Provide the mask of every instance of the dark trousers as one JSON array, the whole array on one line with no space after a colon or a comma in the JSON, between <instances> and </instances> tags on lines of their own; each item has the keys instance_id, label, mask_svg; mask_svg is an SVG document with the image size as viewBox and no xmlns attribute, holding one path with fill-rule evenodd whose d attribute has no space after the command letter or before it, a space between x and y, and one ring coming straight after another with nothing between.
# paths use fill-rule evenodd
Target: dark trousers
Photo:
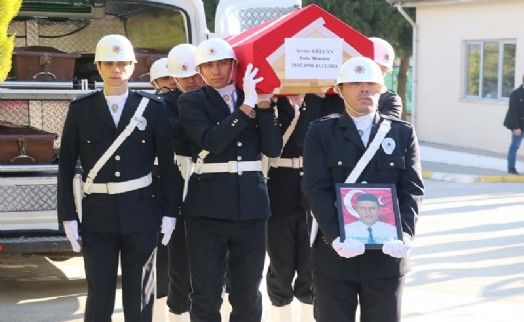
<instances>
[{"instance_id":1,"label":"dark trousers","mask_svg":"<svg viewBox=\"0 0 524 322\"><path fill-rule=\"evenodd\" d=\"M157 245L156 268L156 298L162 298L168 296L169 280L168 271L169 267L168 258L168 246L164 246L161 242L163 235L159 234Z\"/></svg>"},{"instance_id":2,"label":"dark trousers","mask_svg":"<svg viewBox=\"0 0 524 322\"><path fill-rule=\"evenodd\" d=\"M85 315L84 320L91 322L110 322L114 307L117 279L119 256L121 261L123 309L126 322L152 322L153 308L155 297L155 272L156 250L158 231L151 231L132 234L99 233L82 231L82 240L84 263L88 290Z\"/></svg>"},{"instance_id":3,"label":"dark trousers","mask_svg":"<svg viewBox=\"0 0 524 322\"><path fill-rule=\"evenodd\" d=\"M404 282L404 277L361 281L342 280L314 271L313 278L315 290L314 309L315 318L317 322L356 322L356 310L360 300L360 322L397 322L401 321L401 300Z\"/></svg>"},{"instance_id":4,"label":"dark trousers","mask_svg":"<svg viewBox=\"0 0 524 322\"><path fill-rule=\"evenodd\" d=\"M262 277L266 248L267 220L235 221L216 220L200 217L186 217L185 225L192 285L190 318L192 322L216 322L221 321L220 312L225 274L227 265L230 273L229 277L230 287L229 300L232 309L229 322L260 322L262 313L262 298L259 288Z\"/></svg>"},{"instance_id":5,"label":"dark trousers","mask_svg":"<svg viewBox=\"0 0 524 322\"><path fill-rule=\"evenodd\" d=\"M187 251L184 217L180 215L177 220L176 226L168 246L169 272L168 270L169 282L167 304L170 312L177 314L181 314L190 310L190 300L189 295L191 291L189 261Z\"/></svg>"},{"instance_id":6,"label":"dark trousers","mask_svg":"<svg viewBox=\"0 0 524 322\"><path fill-rule=\"evenodd\" d=\"M268 294L272 304L278 307L284 306L291 303L295 296L301 303L312 304L312 273L309 264L309 256L310 250L306 219L305 214L299 214L295 215L285 216L273 215L268 221L268 253L270 261L266 278L267 288Z\"/></svg>"},{"instance_id":7,"label":"dark trousers","mask_svg":"<svg viewBox=\"0 0 524 322\"><path fill-rule=\"evenodd\" d=\"M162 245L161 242L163 235L159 235L156 265L157 279L157 298L167 297L167 305L171 313L180 314L189 311L190 303L189 295L191 290L189 267L185 234L184 220L184 216L178 216L175 229L167 246Z\"/></svg>"}]
</instances>

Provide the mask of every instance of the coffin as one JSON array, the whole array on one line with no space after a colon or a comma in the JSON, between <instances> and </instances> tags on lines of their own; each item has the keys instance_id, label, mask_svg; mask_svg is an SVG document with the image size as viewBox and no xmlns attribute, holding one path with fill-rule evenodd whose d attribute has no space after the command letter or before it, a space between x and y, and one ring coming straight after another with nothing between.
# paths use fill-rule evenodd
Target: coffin
<instances>
[{"instance_id":1,"label":"coffin","mask_svg":"<svg viewBox=\"0 0 524 322\"><path fill-rule=\"evenodd\" d=\"M247 64L251 63L260 70L257 76L263 76L264 80L257 85L257 92L262 93L287 94L312 93L326 93L335 84L341 65L350 58L360 56L365 56L373 59L373 44L368 38L316 5L312 4L306 7L224 39L232 45L239 63L236 76L237 83L241 86Z\"/></svg>"},{"instance_id":2,"label":"coffin","mask_svg":"<svg viewBox=\"0 0 524 322\"><path fill-rule=\"evenodd\" d=\"M47 132L28 126L24 126L4 121L0 121L0 164L50 164L53 158L53 145L58 136L57 134Z\"/></svg>"},{"instance_id":3,"label":"coffin","mask_svg":"<svg viewBox=\"0 0 524 322\"><path fill-rule=\"evenodd\" d=\"M62 52L52 47L34 46L19 48L14 51L13 56L13 69L12 73L16 81L72 81L74 72L75 60L81 55Z\"/></svg>"}]
</instances>

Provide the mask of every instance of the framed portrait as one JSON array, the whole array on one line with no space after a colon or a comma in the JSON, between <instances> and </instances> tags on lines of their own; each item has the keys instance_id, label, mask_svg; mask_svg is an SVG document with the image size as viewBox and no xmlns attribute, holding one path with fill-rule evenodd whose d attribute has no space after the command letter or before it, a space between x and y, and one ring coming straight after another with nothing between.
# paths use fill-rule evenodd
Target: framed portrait
<instances>
[{"instance_id":1,"label":"framed portrait","mask_svg":"<svg viewBox=\"0 0 524 322\"><path fill-rule=\"evenodd\" d=\"M337 206L341 241L351 238L359 241L365 243L367 249L380 249L386 240L402 240L402 231L400 214L397 197L396 187L392 184L352 184L342 183L336 184L337 196Z\"/></svg>"}]
</instances>

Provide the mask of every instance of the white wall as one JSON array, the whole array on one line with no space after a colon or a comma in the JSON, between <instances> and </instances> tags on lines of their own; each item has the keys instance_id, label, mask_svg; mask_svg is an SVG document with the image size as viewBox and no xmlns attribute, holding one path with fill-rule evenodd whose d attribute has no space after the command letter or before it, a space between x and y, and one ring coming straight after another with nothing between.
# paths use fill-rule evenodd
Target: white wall
<instances>
[{"instance_id":1,"label":"white wall","mask_svg":"<svg viewBox=\"0 0 524 322\"><path fill-rule=\"evenodd\" d=\"M506 153L510 140L510 132L502 124L507 108L507 101L491 103L464 100L464 40L509 39L516 39L516 86L520 85L524 71L524 20L521 15L524 11L524 3L520 3L502 0L495 4L471 4L424 6L417 8L418 42L418 51L416 95L416 110L414 123L420 140L423 141L476 149L500 153ZM519 154L524 157L524 146Z\"/></svg>"}]
</instances>

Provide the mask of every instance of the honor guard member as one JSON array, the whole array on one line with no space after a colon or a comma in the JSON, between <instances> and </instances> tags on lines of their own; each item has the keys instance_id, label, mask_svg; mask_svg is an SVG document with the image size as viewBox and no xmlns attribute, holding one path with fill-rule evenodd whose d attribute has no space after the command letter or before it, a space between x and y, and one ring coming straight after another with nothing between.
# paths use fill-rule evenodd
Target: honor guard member
<instances>
[{"instance_id":1,"label":"honor guard member","mask_svg":"<svg viewBox=\"0 0 524 322\"><path fill-rule=\"evenodd\" d=\"M176 88L176 83L173 77L170 76L168 70L168 58L160 58L153 63L150 68L150 83L156 91L156 94L167 94Z\"/></svg>"},{"instance_id":2,"label":"honor guard member","mask_svg":"<svg viewBox=\"0 0 524 322\"><path fill-rule=\"evenodd\" d=\"M183 229L183 223L180 222L180 218L179 216L177 228L175 229L168 245L163 245L161 241L163 236L159 236L157 249L156 270L157 298L162 298L168 295L169 280L168 279L168 271L169 267L168 262L168 248L175 242L177 230ZM149 74L150 76L150 83L155 90L157 95L163 98L165 103L167 104L167 99L176 87L176 81L169 75L168 68L168 58L160 58L154 62L151 66ZM156 158L152 173L153 179L153 184L157 198L161 195L161 181L158 173L157 164ZM176 184L180 187L179 191L182 191L183 182L180 175L177 172L177 177ZM169 117L170 111L166 105L166 112L168 115L168 120L171 121L171 117ZM184 238L183 243L180 247L185 247L185 240ZM180 204L182 199L178 198ZM177 245L180 241L176 241Z\"/></svg>"},{"instance_id":3,"label":"honor guard member","mask_svg":"<svg viewBox=\"0 0 524 322\"><path fill-rule=\"evenodd\" d=\"M207 39L196 47L196 66L207 85L197 90L181 95L179 101L181 123L190 141L192 158L195 163L194 171L189 180L189 190L183 206L192 285L190 317L192 322L219 321L224 277L228 265L230 285L229 301L232 307L229 322L260 322L262 313L262 299L259 287L261 281L266 251L267 231L267 220L270 215L269 202L265 180L262 171L261 159L262 153L270 157L278 157L282 148L282 135L269 100L271 95L257 95L255 88L262 78L255 78L258 71L251 64L247 66L243 82L243 90L236 88L232 76L237 62L232 47L222 39Z\"/></svg>"},{"instance_id":4,"label":"honor guard member","mask_svg":"<svg viewBox=\"0 0 524 322\"><path fill-rule=\"evenodd\" d=\"M165 73L169 76L171 90L164 95L166 105L168 112L168 120L173 133L175 156L181 175L177 176L176 184L180 187L180 191L185 190L183 177L187 176L192 166L190 156L189 144L186 136L180 125L178 99L182 93L200 88L202 84L202 79L195 67L195 56L196 46L189 44L181 44L174 47L169 53ZM170 321L183 322L189 322L190 294L191 290L189 265L186 242L183 212L177 217L177 224L168 247L168 268L167 299L166 303L169 311L173 315Z\"/></svg>"},{"instance_id":5,"label":"honor guard member","mask_svg":"<svg viewBox=\"0 0 524 322\"><path fill-rule=\"evenodd\" d=\"M303 103L304 96L297 95L279 97L277 101L278 116L282 131L284 147L279 158L269 158L268 185L268 190L270 198L271 216L268 222L268 254L270 261L266 277L267 291L272 305L271 310L273 322L288 322L293 320L291 304L295 297L301 302L300 321L313 321L313 308L312 281L309 263L309 254L310 250L306 215L308 210L300 188L303 173L302 162L302 151L306 129L311 121L311 113L317 116L321 108L307 108L307 103ZM319 98L318 107L322 106ZM308 94L317 98L315 94Z\"/></svg>"},{"instance_id":6,"label":"honor guard member","mask_svg":"<svg viewBox=\"0 0 524 322\"><path fill-rule=\"evenodd\" d=\"M395 57L394 50L390 43L383 39L375 37L368 38L373 42L374 48L374 60L379 66L384 78L387 73L393 71L393 65ZM403 106L401 98L393 90L389 90L384 85L378 104L378 110L381 114L391 116L398 118L401 118L403 110Z\"/></svg>"},{"instance_id":7,"label":"honor guard member","mask_svg":"<svg viewBox=\"0 0 524 322\"><path fill-rule=\"evenodd\" d=\"M300 321L304 322L313 321L313 293L311 273L309 262L310 247L309 242L310 212L301 190L301 180L303 175L302 160L304 139L309 124L317 118L334 113L342 113L344 109L343 100L336 94L306 94L303 98L299 96L279 97L277 103L278 114L283 136L284 146L281 157L269 159L268 188L272 215L268 221L268 254L270 261L266 277L267 289L272 306L272 322L293 321L291 303L295 297L301 302Z\"/></svg>"},{"instance_id":8,"label":"honor guard member","mask_svg":"<svg viewBox=\"0 0 524 322\"><path fill-rule=\"evenodd\" d=\"M167 244L176 222L175 216L176 203L174 181L175 170L172 145L163 102L156 95L128 90L128 81L133 72L136 61L132 46L128 39L120 35L106 35L98 42L95 54L95 65L104 83L103 91L97 91L76 99L71 103L64 126L59 157L58 192L58 220L63 223L66 234L75 251L80 251L77 228L81 228L83 255L88 291L84 321L110 322L114 307L119 260L121 264L123 310L126 321L152 321L153 305L155 298L155 263L158 231L162 224L163 243ZM77 159L81 161L83 184L82 216L80 227L74 204L73 181ZM162 181L162 201L157 203L154 192L151 173L155 157L158 157L158 172Z\"/></svg>"},{"instance_id":9,"label":"honor guard member","mask_svg":"<svg viewBox=\"0 0 524 322\"><path fill-rule=\"evenodd\" d=\"M383 79L378 65L370 58L358 57L345 62L338 77L336 89L345 102L345 113L323 118L312 123L306 135L304 150L304 173L302 188L308 203L320 228L311 250L311 261L315 293L314 306L316 322L342 322L355 321L357 306L360 302L360 322L395 322L401 319L401 298L405 275L409 269L409 254L423 192L418 143L413 126L399 119L377 113L377 106ZM388 127L386 121L390 122L390 128L382 142L355 182L365 184L394 184L397 191L404 240L391 240L384 243L382 249L365 249L364 244L351 238L341 241L336 201L336 183L344 183L374 138L383 134Z\"/></svg>"}]
</instances>

